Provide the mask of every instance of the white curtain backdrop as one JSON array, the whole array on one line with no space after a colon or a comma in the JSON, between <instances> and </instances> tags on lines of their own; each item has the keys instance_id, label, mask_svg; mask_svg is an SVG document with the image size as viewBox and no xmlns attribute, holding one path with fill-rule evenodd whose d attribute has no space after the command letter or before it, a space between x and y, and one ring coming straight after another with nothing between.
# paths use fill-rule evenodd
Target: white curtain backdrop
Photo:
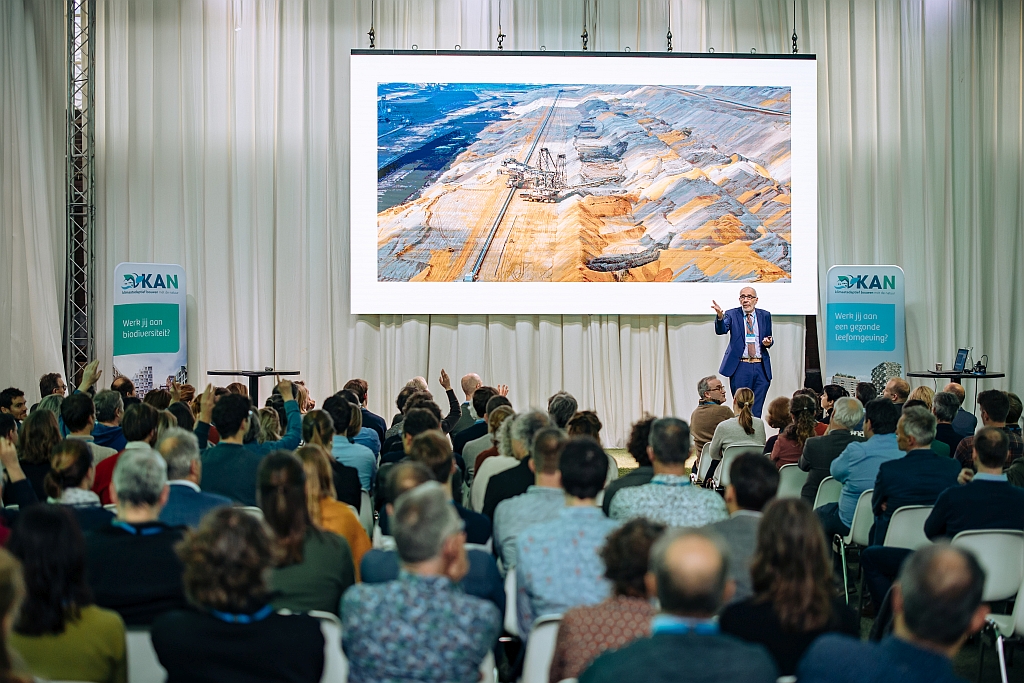
<instances>
[{"instance_id":1,"label":"white curtain backdrop","mask_svg":"<svg viewBox=\"0 0 1024 683\"><path fill-rule=\"evenodd\" d=\"M190 374L201 385L207 369L271 366L302 371L319 401L349 377L362 376L371 383L371 408L388 415L393 394L412 375L425 374L438 394L437 374L442 366L454 377L476 370L490 383L509 383L517 408L541 404L552 391L564 387L603 417L608 445L622 443L630 422L646 412L687 416L696 402L696 379L717 368L723 345L707 319L664 317L351 316L348 312L348 56L350 48L367 46L370 0L99 0L97 167L100 356L110 374L109 295L113 266L124 260L178 262L188 272ZM1019 0L898 0L797 0L800 51L817 53L819 67L819 270L834 264L896 263L907 271L908 365L913 369L951 358L958 345L972 345L1010 378L994 385L1020 389L1024 365L1014 357L1013 340L1021 337L1022 145L1022 20ZM793 4L777 0L589 0L592 50L664 50L669 5L676 51L789 52ZM380 48L494 48L499 0L380 0L375 25ZM502 0L501 9L506 49L579 49L583 0ZM773 395L793 392L803 376L803 320L778 319Z\"/></svg>"},{"instance_id":2,"label":"white curtain backdrop","mask_svg":"<svg viewBox=\"0 0 1024 683\"><path fill-rule=\"evenodd\" d=\"M0 3L0 336L0 389L13 385L25 390L31 403L38 400L38 378L45 372L59 371L62 366L61 337L64 291L65 228L64 215L64 31L62 3L34 0L8 0Z\"/></svg>"}]
</instances>

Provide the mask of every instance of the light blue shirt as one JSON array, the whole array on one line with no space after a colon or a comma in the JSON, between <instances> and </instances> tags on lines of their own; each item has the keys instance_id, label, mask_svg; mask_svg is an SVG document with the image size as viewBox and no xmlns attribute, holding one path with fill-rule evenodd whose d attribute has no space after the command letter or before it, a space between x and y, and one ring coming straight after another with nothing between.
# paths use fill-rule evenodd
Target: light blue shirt
<instances>
[{"instance_id":1,"label":"light blue shirt","mask_svg":"<svg viewBox=\"0 0 1024 683\"><path fill-rule=\"evenodd\" d=\"M521 532L516 542L518 547L517 580L517 614L520 633L525 637L537 617L552 614L561 614L571 607L597 604L610 596L611 584L604 576L604 565L598 553L608 535L620 524L604 516L600 508L592 507L564 507L553 520L528 527Z\"/></svg>"},{"instance_id":2,"label":"light blue shirt","mask_svg":"<svg viewBox=\"0 0 1024 683\"><path fill-rule=\"evenodd\" d=\"M1008 482L1008 477L1004 474L999 474L999 475L984 473L976 473L971 481L987 481Z\"/></svg>"},{"instance_id":3,"label":"light blue shirt","mask_svg":"<svg viewBox=\"0 0 1024 683\"><path fill-rule=\"evenodd\" d=\"M755 309L751 314L753 329L755 355L756 359L761 357L761 348L758 323ZM749 353L748 355L745 338L746 332L746 314L741 307L740 311L742 318L743 326L742 331L745 343L744 344L742 358L749 358Z\"/></svg>"},{"instance_id":4,"label":"light blue shirt","mask_svg":"<svg viewBox=\"0 0 1024 683\"><path fill-rule=\"evenodd\" d=\"M379 436L376 431L367 427L362 427L359 433L354 437L353 441L358 444L364 445L372 451L375 456L379 456L381 448L381 444Z\"/></svg>"},{"instance_id":5,"label":"light blue shirt","mask_svg":"<svg viewBox=\"0 0 1024 683\"><path fill-rule=\"evenodd\" d=\"M335 435L332 442L332 456L341 464L355 468L358 472L362 489L370 492L377 472L377 464L376 457L370 449L363 445L351 442L346 436Z\"/></svg>"},{"instance_id":6,"label":"light blue shirt","mask_svg":"<svg viewBox=\"0 0 1024 683\"><path fill-rule=\"evenodd\" d=\"M877 434L863 442L851 442L830 466L830 474L843 484L839 502L839 518L847 528L851 525L859 497L862 492L873 488L878 474L879 468L882 463L901 458L906 454L897 447L897 437L895 433L881 435Z\"/></svg>"},{"instance_id":7,"label":"light blue shirt","mask_svg":"<svg viewBox=\"0 0 1024 683\"><path fill-rule=\"evenodd\" d=\"M495 510L492 536L496 554L501 558L505 572L510 571L515 567L517 560L517 549L516 538L521 531L535 524L556 518L560 510L565 507L565 492L560 488L543 487L532 485L524 493L499 503Z\"/></svg>"}]
</instances>

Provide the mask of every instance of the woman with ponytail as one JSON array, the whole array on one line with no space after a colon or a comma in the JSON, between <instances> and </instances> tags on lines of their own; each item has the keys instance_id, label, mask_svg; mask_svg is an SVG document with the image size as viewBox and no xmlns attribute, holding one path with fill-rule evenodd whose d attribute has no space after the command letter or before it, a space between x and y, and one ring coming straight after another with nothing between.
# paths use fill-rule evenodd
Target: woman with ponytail
<instances>
[{"instance_id":1,"label":"woman with ponytail","mask_svg":"<svg viewBox=\"0 0 1024 683\"><path fill-rule=\"evenodd\" d=\"M780 470L783 465L798 462L803 451L804 445L808 438L816 437L817 417L817 408L816 401L806 394L798 393L793 396L791 403L790 410L792 421L779 436L771 455L771 459Z\"/></svg>"},{"instance_id":2,"label":"woman with ponytail","mask_svg":"<svg viewBox=\"0 0 1024 683\"><path fill-rule=\"evenodd\" d=\"M317 610L339 613L341 594L355 582L353 557L348 542L338 535L317 529L309 515L306 492L306 478L302 462L290 451L279 450L268 454L261 463L258 474L257 498L265 519L273 533L278 553L278 560L270 581L275 596L273 604L276 609L288 609L294 612Z\"/></svg>"},{"instance_id":3,"label":"woman with ponytail","mask_svg":"<svg viewBox=\"0 0 1024 683\"><path fill-rule=\"evenodd\" d=\"M750 445L764 447L766 440L765 428L762 419L752 416L752 410L755 399L753 391L748 388L739 388L734 395L733 410L736 416L718 424L709 447L709 454L716 460L720 460L726 448L738 445Z\"/></svg>"},{"instance_id":4,"label":"woman with ponytail","mask_svg":"<svg viewBox=\"0 0 1024 683\"><path fill-rule=\"evenodd\" d=\"M51 469L45 477L43 483L48 502L67 506L75 517L82 531L87 532L110 524L115 515L102 507L99 496L91 490L95 476L95 469L92 464L92 455L85 441L74 439L67 439L58 443L53 449L50 456Z\"/></svg>"},{"instance_id":5,"label":"woman with ponytail","mask_svg":"<svg viewBox=\"0 0 1024 683\"><path fill-rule=\"evenodd\" d=\"M305 445L321 446L328 455L337 500L354 507L358 510L361 504L361 497L362 487L358 469L340 463L331 456L335 429L331 415L323 410L312 410L303 416L302 425L302 439Z\"/></svg>"}]
</instances>

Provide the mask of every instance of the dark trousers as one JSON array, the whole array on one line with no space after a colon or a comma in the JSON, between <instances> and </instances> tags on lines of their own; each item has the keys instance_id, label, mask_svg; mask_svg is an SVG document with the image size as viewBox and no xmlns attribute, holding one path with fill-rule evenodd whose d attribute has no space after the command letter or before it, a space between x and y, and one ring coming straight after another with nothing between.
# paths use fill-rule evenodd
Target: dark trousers
<instances>
[{"instance_id":1,"label":"dark trousers","mask_svg":"<svg viewBox=\"0 0 1024 683\"><path fill-rule=\"evenodd\" d=\"M734 374L730 379L730 386L733 396L739 388L750 388L756 397L751 411L755 417L761 417L763 405L767 394L770 383L766 375L763 363L752 363L740 362Z\"/></svg>"},{"instance_id":2,"label":"dark trousers","mask_svg":"<svg viewBox=\"0 0 1024 683\"><path fill-rule=\"evenodd\" d=\"M876 606L882 605L883 599L893 584L905 559L911 555L912 551L908 549L878 546L870 546L862 551L860 558L861 565L865 581L873 601Z\"/></svg>"},{"instance_id":3,"label":"dark trousers","mask_svg":"<svg viewBox=\"0 0 1024 683\"><path fill-rule=\"evenodd\" d=\"M841 520L839 514L839 503L829 503L815 509L815 510L823 529L828 547L831 555L832 542L835 535L846 536L850 530Z\"/></svg>"}]
</instances>

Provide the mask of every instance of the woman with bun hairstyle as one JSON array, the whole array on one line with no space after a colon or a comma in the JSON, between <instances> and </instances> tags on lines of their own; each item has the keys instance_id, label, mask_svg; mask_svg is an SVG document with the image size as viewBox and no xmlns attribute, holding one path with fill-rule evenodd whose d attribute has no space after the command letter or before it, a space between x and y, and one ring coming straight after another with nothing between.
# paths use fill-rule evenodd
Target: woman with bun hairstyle
<instances>
[{"instance_id":1,"label":"woman with bun hairstyle","mask_svg":"<svg viewBox=\"0 0 1024 683\"><path fill-rule=\"evenodd\" d=\"M43 480L48 502L67 506L76 519L82 531L86 532L109 524L116 517L113 513L103 508L99 496L91 490L95 475L95 469L92 464L92 455L85 441L74 439L66 439L57 444L50 455L51 468Z\"/></svg>"}]
</instances>

